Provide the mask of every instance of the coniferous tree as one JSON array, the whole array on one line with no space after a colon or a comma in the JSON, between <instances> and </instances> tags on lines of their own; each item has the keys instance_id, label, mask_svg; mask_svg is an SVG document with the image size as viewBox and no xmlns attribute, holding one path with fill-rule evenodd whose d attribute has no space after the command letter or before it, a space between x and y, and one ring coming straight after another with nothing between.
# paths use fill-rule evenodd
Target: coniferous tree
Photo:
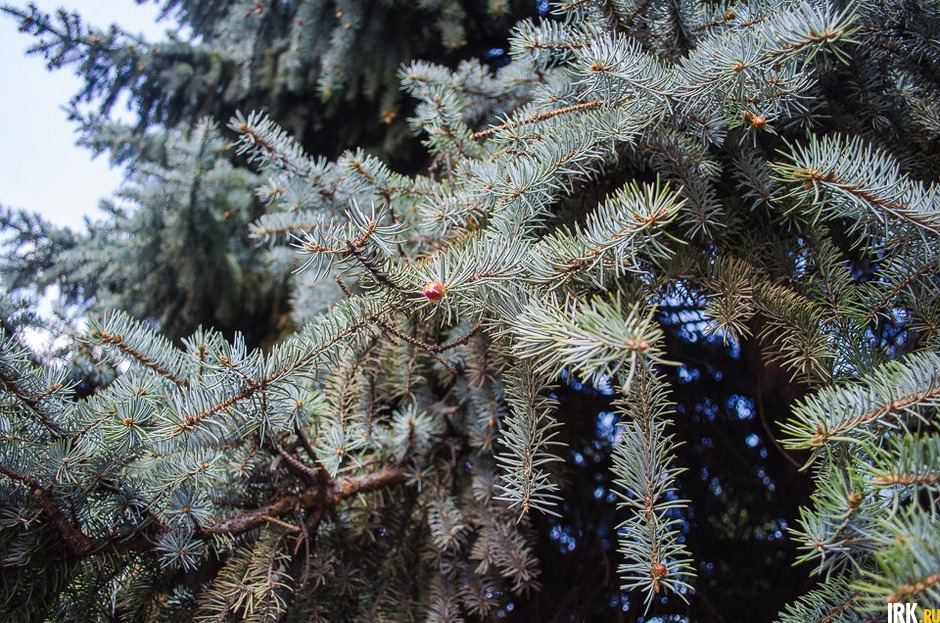
<instances>
[{"instance_id":1,"label":"coniferous tree","mask_svg":"<svg viewBox=\"0 0 940 623\"><path fill-rule=\"evenodd\" d=\"M553 14L517 23L508 42L510 62L496 70L472 59L449 68L418 60L400 69L404 90L418 101L412 121L433 160L425 173L404 176L360 149L331 160L315 156L265 112L238 114L228 122L244 166L263 180L256 195L264 209L249 228L272 266L291 266L291 333L264 351L205 327L174 344L153 326L117 310L89 322L88 352L122 372L90 397L75 398L63 367L34 361L18 336L22 313L4 321L0 354L3 594L7 616L61 620L417 620L640 616L650 611L698 621L735 617L701 582L709 570L695 564L703 533L764 532L797 545L817 584L801 586L777 616L781 622L883 621L887 603L940 603L937 416L940 405L940 212L937 185L938 10L930 3L751 2L738 4L574 1L556 4ZM814 492L792 524L754 523L760 509L729 507L713 526L693 528L704 505L690 497L701 479L723 503L741 501L712 477L718 463L705 440L738 433L721 410L761 423L762 434L747 439L809 473ZM615 500L608 541L616 540L616 601L591 612L539 588L559 572L540 540L549 524L556 547L578 542L578 494ZM758 384L717 404L707 396L690 401L698 377L739 372ZM234 170L218 168L213 193L192 201L193 210L244 205L236 194L219 203ZM218 144L224 131L208 122L178 144L191 159ZM584 491L572 467L591 461L610 467L596 491ZM573 389L606 405L608 417L574 407ZM209 218L202 226L224 258L226 229ZM691 450L677 443L693 425L708 431ZM762 587L774 569L751 569L747 581ZM121 242L101 233L102 252L121 253ZM156 189L178 169L167 167L151 181ZM582 453L584 435L604 442Z\"/></svg>"},{"instance_id":2,"label":"coniferous tree","mask_svg":"<svg viewBox=\"0 0 940 623\"><path fill-rule=\"evenodd\" d=\"M158 320L163 332L177 340L201 325L212 326L230 336L240 330L252 345L270 344L288 329L286 273L270 274L246 233L265 208L252 199L257 181L219 137L206 135L207 117L224 122L239 110L265 109L315 153L334 156L351 147L365 147L411 169L420 161L420 145L408 128L409 105L402 97L396 72L402 63L418 57L453 60L484 52L507 34L513 16L534 12L532 3L459 0L423 3L306 0L302 2L172 0L163 3L161 14L175 24L164 42L148 42L115 26L105 29L87 25L79 15L61 10L50 16L33 6L2 8L36 39L31 51L42 55L50 68L73 68L84 84L69 104L69 115L80 127L80 143L130 168L130 180L117 199L103 206L111 216L84 236L75 236L18 214L0 215L0 222L13 230L29 221L48 241L42 254L29 251L9 269L13 282L57 286L75 303L95 300ZM136 122L121 121L114 108L126 100ZM64 265L50 267L50 257L64 258Z\"/></svg>"}]
</instances>

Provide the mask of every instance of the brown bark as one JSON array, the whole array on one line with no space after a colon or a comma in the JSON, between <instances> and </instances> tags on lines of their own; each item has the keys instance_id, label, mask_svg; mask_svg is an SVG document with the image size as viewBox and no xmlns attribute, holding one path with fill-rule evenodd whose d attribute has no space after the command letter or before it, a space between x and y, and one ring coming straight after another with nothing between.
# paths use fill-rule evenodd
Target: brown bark
<instances>
[{"instance_id":1,"label":"brown bark","mask_svg":"<svg viewBox=\"0 0 940 623\"><path fill-rule=\"evenodd\" d=\"M393 467L360 476L334 479L322 486L314 485L297 494L285 495L270 503L248 512L201 527L200 534L208 537L217 534L237 535L268 522L268 518L276 518L296 510L323 510L333 507L344 499L360 493L365 493L404 482L406 477L403 468Z\"/></svg>"}]
</instances>

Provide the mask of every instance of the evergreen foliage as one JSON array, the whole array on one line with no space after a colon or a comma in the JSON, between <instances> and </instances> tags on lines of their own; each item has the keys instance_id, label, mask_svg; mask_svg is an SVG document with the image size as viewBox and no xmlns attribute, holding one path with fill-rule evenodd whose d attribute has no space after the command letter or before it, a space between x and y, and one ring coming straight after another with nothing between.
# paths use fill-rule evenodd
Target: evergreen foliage
<instances>
[{"instance_id":1,"label":"evergreen foliage","mask_svg":"<svg viewBox=\"0 0 940 623\"><path fill-rule=\"evenodd\" d=\"M85 23L80 15L61 10L50 16L34 6L6 6L2 9L20 22L20 29L37 37L32 51L43 56L50 68L72 66L85 82L70 104L71 116L83 126L88 144L123 159L135 155L139 137L113 120L112 111L126 94L138 121L134 129L138 132L152 126L192 126L205 116L225 121L238 109L264 108L318 153L337 155L345 148L357 145L384 146L402 158L400 142L407 137L407 104L403 103L395 76L401 63L417 58L483 56L511 24L508 16L535 13L530 3L510 0L459 0L362 2L358 0L286 2L263 0L163 0L160 15L172 21L166 41L150 42L115 25L103 29ZM352 113L364 120L356 124L336 123Z\"/></svg>"},{"instance_id":2,"label":"evergreen foliage","mask_svg":"<svg viewBox=\"0 0 940 623\"><path fill-rule=\"evenodd\" d=\"M365 150L350 150L333 159L315 155L284 109L234 114L225 134L209 120L171 134L161 166L140 165L126 191L138 208L113 211L116 235L103 223L82 244L23 215L4 213L9 248L24 260L5 273L9 283L29 271L63 270L66 284L106 284L83 339L90 361L117 374L85 397L77 394L62 362L37 360L23 344L24 315L6 297L0 336L0 531L3 614L11 620L471 620L538 616L541 588L554 573L539 543L542 523L575 514L566 442L589 415L564 405L570 387L616 394L617 431L605 447L616 504L617 594L605 612L675 615L675 620L724 620L708 609L697 550L681 432L693 419L682 401L692 344L753 367L757 413L773 450L811 474L814 490L788 534L813 578L778 614L779 622L878 621L889 603L940 604L940 523L937 519L940 387L940 244L937 7L927 2L752 1L744 3L572 0L514 26L506 64L495 70L476 58L445 66L419 60L401 66L399 78L417 104L410 122L429 152L429 165L419 173L402 175ZM335 7L361 36L394 22L399 3L261 3L248 3L247 17ZM290 320L261 349L212 313L217 309L273 307ZM215 2L167 2L208 46L235 19ZM35 14L8 8L66 61L78 54L70 36ZM293 50L295 60L334 63L343 50L368 50L337 31L321 55ZM238 269L246 265L266 287L240 297ZM143 254L129 252L136 230L166 236ZM245 40L244 59L278 48L259 34ZM145 106L142 121L173 123L217 109L154 117ZM224 326L180 335L180 328L206 316ZM415 5L455 19L456 1ZM124 84L90 79L90 92L120 92ZM242 225L259 245L250 250L232 242ZM349 71L378 76L351 56ZM55 269L35 248L56 253ZM724 523L748 520L728 510ZM319 75L321 94L335 83ZM171 84L161 103L180 95ZM585 613L567 605L559 617ZM146 265L175 273L152 276Z\"/></svg>"},{"instance_id":3,"label":"evergreen foliage","mask_svg":"<svg viewBox=\"0 0 940 623\"><path fill-rule=\"evenodd\" d=\"M116 25L103 29L86 24L79 15L62 10L50 15L34 7L1 6L0 10L19 21L20 29L36 37L30 52L41 55L50 68L72 67L84 83L67 107L71 118L80 126L80 142L130 168L133 173L117 199L103 206L113 216L81 237L44 224L20 222L26 217L0 214L1 224L46 241L44 251L17 258L14 281L58 286L76 304L94 298L110 306L160 320L163 331L179 340L201 325L212 326L231 336L241 331L252 345L269 345L291 328L284 271L270 273L260 260L248 227L266 212L252 196L258 181L207 123L223 123L240 110L266 109L310 150L336 157L345 149L359 145L392 158L400 167L413 168L422 157L406 121L412 105L403 99L397 75L400 64L417 57L456 60L472 54L481 56L503 40L515 16L534 12L531 3L454 0L439 2L286 2L166 0L160 14L176 22L163 42L148 42ZM68 250L68 267L50 267L47 260ZM137 122L123 121L118 109L125 100ZM192 260L186 268L168 259L179 253ZM212 289L224 290L223 300L213 300ZM152 297L135 294L135 290L153 288ZM163 183L149 184L155 174Z\"/></svg>"}]
</instances>

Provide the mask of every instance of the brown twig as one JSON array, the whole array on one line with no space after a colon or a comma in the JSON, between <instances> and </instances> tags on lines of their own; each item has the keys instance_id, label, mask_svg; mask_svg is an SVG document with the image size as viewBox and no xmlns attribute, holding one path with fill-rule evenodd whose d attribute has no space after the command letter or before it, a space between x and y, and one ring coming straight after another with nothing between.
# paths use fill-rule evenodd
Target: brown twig
<instances>
[{"instance_id":1,"label":"brown twig","mask_svg":"<svg viewBox=\"0 0 940 623\"><path fill-rule=\"evenodd\" d=\"M761 372L762 368L758 365L757 376L756 406L759 419L764 430L775 449L792 465L799 471L802 465L786 451L776 438L771 428L767 419L763 403L763 389L762 376Z\"/></svg>"},{"instance_id":2,"label":"brown twig","mask_svg":"<svg viewBox=\"0 0 940 623\"><path fill-rule=\"evenodd\" d=\"M80 528L68 520L62 510L54 503L49 489L43 487L34 476L19 473L0 464L0 473L15 481L20 482L30 488L39 505L55 527L70 553L77 556L87 555L96 547L96 541L82 532Z\"/></svg>"},{"instance_id":3,"label":"brown twig","mask_svg":"<svg viewBox=\"0 0 940 623\"><path fill-rule=\"evenodd\" d=\"M334 479L324 486L312 486L297 494L285 495L268 504L251 511L201 527L200 536L207 537L223 534L234 536L253 529L268 521L268 518L276 518L298 509L323 510L333 507L346 498L403 483L406 479L405 470L400 467L392 467L360 476Z\"/></svg>"},{"instance_id":4,"label":"brown twig","mask_svg":"<svg viewBox=\"0 0 940 623\"><path fill-rule=\"evenodd\" d=\"M296 532L301 532L301 528L297 526L271 516L263 516L262 519L264 519L266 522L274 524L284 528L291 532L298 533Z\"/></svg>"},{"instance_id":5,"label":"brown twig","mask_svg":"<svg viewBox=\"0 0 940 623\"><path fill-rule=\"evenodd\" d=\"M168 379L180 387L188 387L188 381L180 378L151 359L138 351L126 343L122 335L116 335L100 330L92 330L91 337L99 340L103 343L113 345L123 352L136 360L142 365L156 372L162 376Z\"/></svg>"},{"instance_id":6,"label":"brown twig","mask_svg":"<svg viewBox=\"0 0 940 623\"><path fill-rule=\"evenodd\" d=\"M432 350L433 346L408 335L381 321L375 322L384 333L400 338L410 344L423 350L448 369L452 374L457 375L457 370L451 365L438 355L438 351Z\"/></svg>"},{"instance_id":7,"label":"brown twig","mask_svg":"<svg viewBox=\"0 0 940 623\"><path fill-rule=\"evenodd\" d=\"M319 472L305 463L283 448L282 444L275 440L272 445L278 454L286 463L290 471L296 474L309 483L314 483L319 481Z\"/></svg>"},{"instance_id":8,"label":"brown twig","mask_svg":"<svg viewBox=\"0 0 940 623\"><path fill-rule=\"evenodd\" d=\"M594 100L549 111L537 112L524 119L512 121L487 128L471 135L471 140L477 140L492 135L501 130L513 128L526 123L536 122L546 120L560 115L592 109L602 106L608 100Z\"/></svg>"},{"instance_id":9,"label":"brown twig","mask_svg":"<svg viewBox=\"0 0 940 623\"><path fill-rule=\"evenodd\" d=\"M354 323L339 333L331 340L300 358L295 362L286 365L282 368L274 371L257 383L247 386L237 393L224 400L214 404L199 413L185 416L182 422L175 427L174 434L180 434L193 428L209 416L222 411L253 395L276 380L292 371L303 367L337 342L361 329L366 324L368 317L361 321Z\"/></svg>"},{"instance_id":10,"label":"brown twig","mask_svg":"<svg viewBox=\"0 0 940 623\"><path fill-rule=\"evenodd\" d=\"M47 396L51 391L44 392L41 396L37 397L31 396L29 392L16 383L15 379L0 372L0 381L5 389L16 396L36 417L52 434L56 438L60 438L63 434L62 430L45 412L40 403L43 397Z\"/></svg>"}]
</instances>

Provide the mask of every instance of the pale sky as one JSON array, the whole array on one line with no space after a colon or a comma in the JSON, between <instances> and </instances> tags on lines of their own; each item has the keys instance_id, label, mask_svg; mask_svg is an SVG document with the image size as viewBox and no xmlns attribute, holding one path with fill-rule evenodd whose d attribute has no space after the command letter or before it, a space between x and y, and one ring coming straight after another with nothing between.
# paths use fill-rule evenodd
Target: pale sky
<instances>
[{"instance_id":1,"label":"pale sky","mask_svg":"<svg viewBox=\"0 0 940 623\"><path fill-rule=\"evenodd\" d=\"M67 69L48 73L40 56L26 57L25 52L33 38L17 31L15 20L0 14L0 120L0 205L39 212L56 224L82 228L84 215L96 216L98 199L110 195L120 184L122 171L110 168L105 155L93 160L89 151L75 146L76 135L62 107L79 88L81 82ZM137 5L131 0L32 0L43 10L50 13L60 6L82 15L86 23L102 27L117 23L129 32L140 33L150 40L161 40L169 24L155 22L159 7L155 4ZM10 4L26 7L28 0L9 0Z\"/></svg>"}]
</instances>

